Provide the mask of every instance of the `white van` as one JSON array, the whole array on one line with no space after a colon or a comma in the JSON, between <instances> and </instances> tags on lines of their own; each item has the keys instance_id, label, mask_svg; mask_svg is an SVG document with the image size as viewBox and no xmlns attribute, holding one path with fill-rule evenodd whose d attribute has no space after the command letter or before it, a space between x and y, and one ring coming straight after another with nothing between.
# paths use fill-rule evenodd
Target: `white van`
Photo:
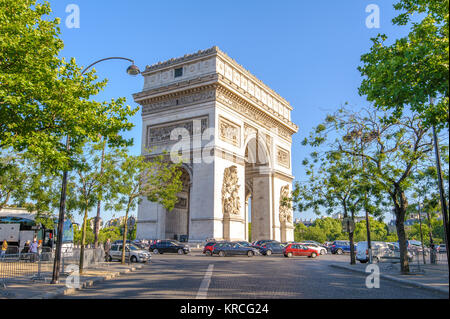
<instances>
[{"instance_id":1,"label":"white van","mask_svg":"<svg viewBox=\"0 0 450 319\"><path fill-rule=\"evenodd\" d=\"M381 259L386 258L394 257L394 252L393 248L391 244L385 242L375 241L371 241L372 255L372 259L374 263L379 262ZM365 263L369 261L368 248L367 241L357 242L356 252L357 251L356 255L356 259L360 261L361 263Z\"/></svg>"}]
</instances>

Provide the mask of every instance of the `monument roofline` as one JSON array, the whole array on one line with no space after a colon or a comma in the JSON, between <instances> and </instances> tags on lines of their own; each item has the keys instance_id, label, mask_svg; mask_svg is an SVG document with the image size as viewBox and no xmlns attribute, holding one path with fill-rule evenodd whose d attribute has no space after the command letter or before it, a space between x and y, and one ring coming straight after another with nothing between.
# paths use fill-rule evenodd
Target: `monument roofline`
<instances>
[{"instance_id":1,"label":"monument roofline","mask_svg":"<svg viewBox=\"0 0 450 319\"><path fill-rule=\"evenodd\" d=\"M168 69L198 60L200 60L214 56L218 56L230 64L248 77L258 85L270 94L277 98L280 102L290 110L293 109L289 102L255 76L240 64L238 62L216 46L204 50L200 50L195 53L191 54L185 54L184 56L177 58L172 58L163 62L159 62L155 64L151 65L147 65L145 70L141 73L144 77L158 71L162 71Z\"/></svg>"}]
</instances>

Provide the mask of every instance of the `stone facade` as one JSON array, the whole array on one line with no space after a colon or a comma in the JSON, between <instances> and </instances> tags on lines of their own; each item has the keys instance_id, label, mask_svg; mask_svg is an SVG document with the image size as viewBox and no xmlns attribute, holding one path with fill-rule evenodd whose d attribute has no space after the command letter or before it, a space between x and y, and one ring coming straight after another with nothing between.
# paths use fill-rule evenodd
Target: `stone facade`
<instances>
[{"instance_id":1,"label":"stone facade","mask_svg":"<svg viewBox=\"0 0 450 319\"><path fill-rule=\"evenodd\" d=\"M179 195L180 200L173 211L168 212L158 204L143 200L138 210L137 238L148 239L179 238L184 235L191 241L200 241L210 238L236 240L248 240L248 224L251 214L252 230L252 241L262 239L293 240L293 228L291 212L281 204L283 197L292 188L291 157L292 135L299 129L290 119L290 104L215 46L190 55L149 66L142 73L145 79L143 91L133 95L134 100L142 106L142 153L145 154L150 147L154 153L169 151L184 155L183 170L187 185Z\"/></svg>"}]
</instances>

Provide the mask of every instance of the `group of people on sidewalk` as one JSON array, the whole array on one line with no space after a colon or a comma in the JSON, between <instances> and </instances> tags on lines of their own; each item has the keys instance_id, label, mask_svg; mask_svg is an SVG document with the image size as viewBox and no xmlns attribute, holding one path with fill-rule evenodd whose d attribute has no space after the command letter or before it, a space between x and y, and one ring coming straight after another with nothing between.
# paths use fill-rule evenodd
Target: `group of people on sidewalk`
<instances>
[{"instance_id":1,"label":"group of people on sidewalk","mask_svg":"<svg viewBox=\"0 0 450 319\"><path fill-rule=\"evenodd\" d=\"M35 237L31 243L30 240L27 240L21 252L22 254L25 253L32 253L33 255L33 260L36 258L42 245L41 240L38 241L36 237ZM4 258L8 249L8 244L7 240L4 240L2 244L0 254L0 258Z\"/></svg>"}]
</instances>

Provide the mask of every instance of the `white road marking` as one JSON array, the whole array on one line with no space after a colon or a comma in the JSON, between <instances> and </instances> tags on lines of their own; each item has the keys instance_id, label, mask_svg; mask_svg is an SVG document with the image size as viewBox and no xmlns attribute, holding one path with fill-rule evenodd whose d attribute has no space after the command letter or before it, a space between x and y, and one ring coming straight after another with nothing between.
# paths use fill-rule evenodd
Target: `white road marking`
<instances>
[{"instance_id":1,"label":"white road marking","mask_svg":"<svg viewBox=\"0 0 450 319\"><path fill-rule=\"evenodd\" d=\"M213 270L214 266L213 264L210 264L206 272L200 287L197 294L196 299L206 299L208 290L210 283Z\"/></svg>"}]
</instances>

